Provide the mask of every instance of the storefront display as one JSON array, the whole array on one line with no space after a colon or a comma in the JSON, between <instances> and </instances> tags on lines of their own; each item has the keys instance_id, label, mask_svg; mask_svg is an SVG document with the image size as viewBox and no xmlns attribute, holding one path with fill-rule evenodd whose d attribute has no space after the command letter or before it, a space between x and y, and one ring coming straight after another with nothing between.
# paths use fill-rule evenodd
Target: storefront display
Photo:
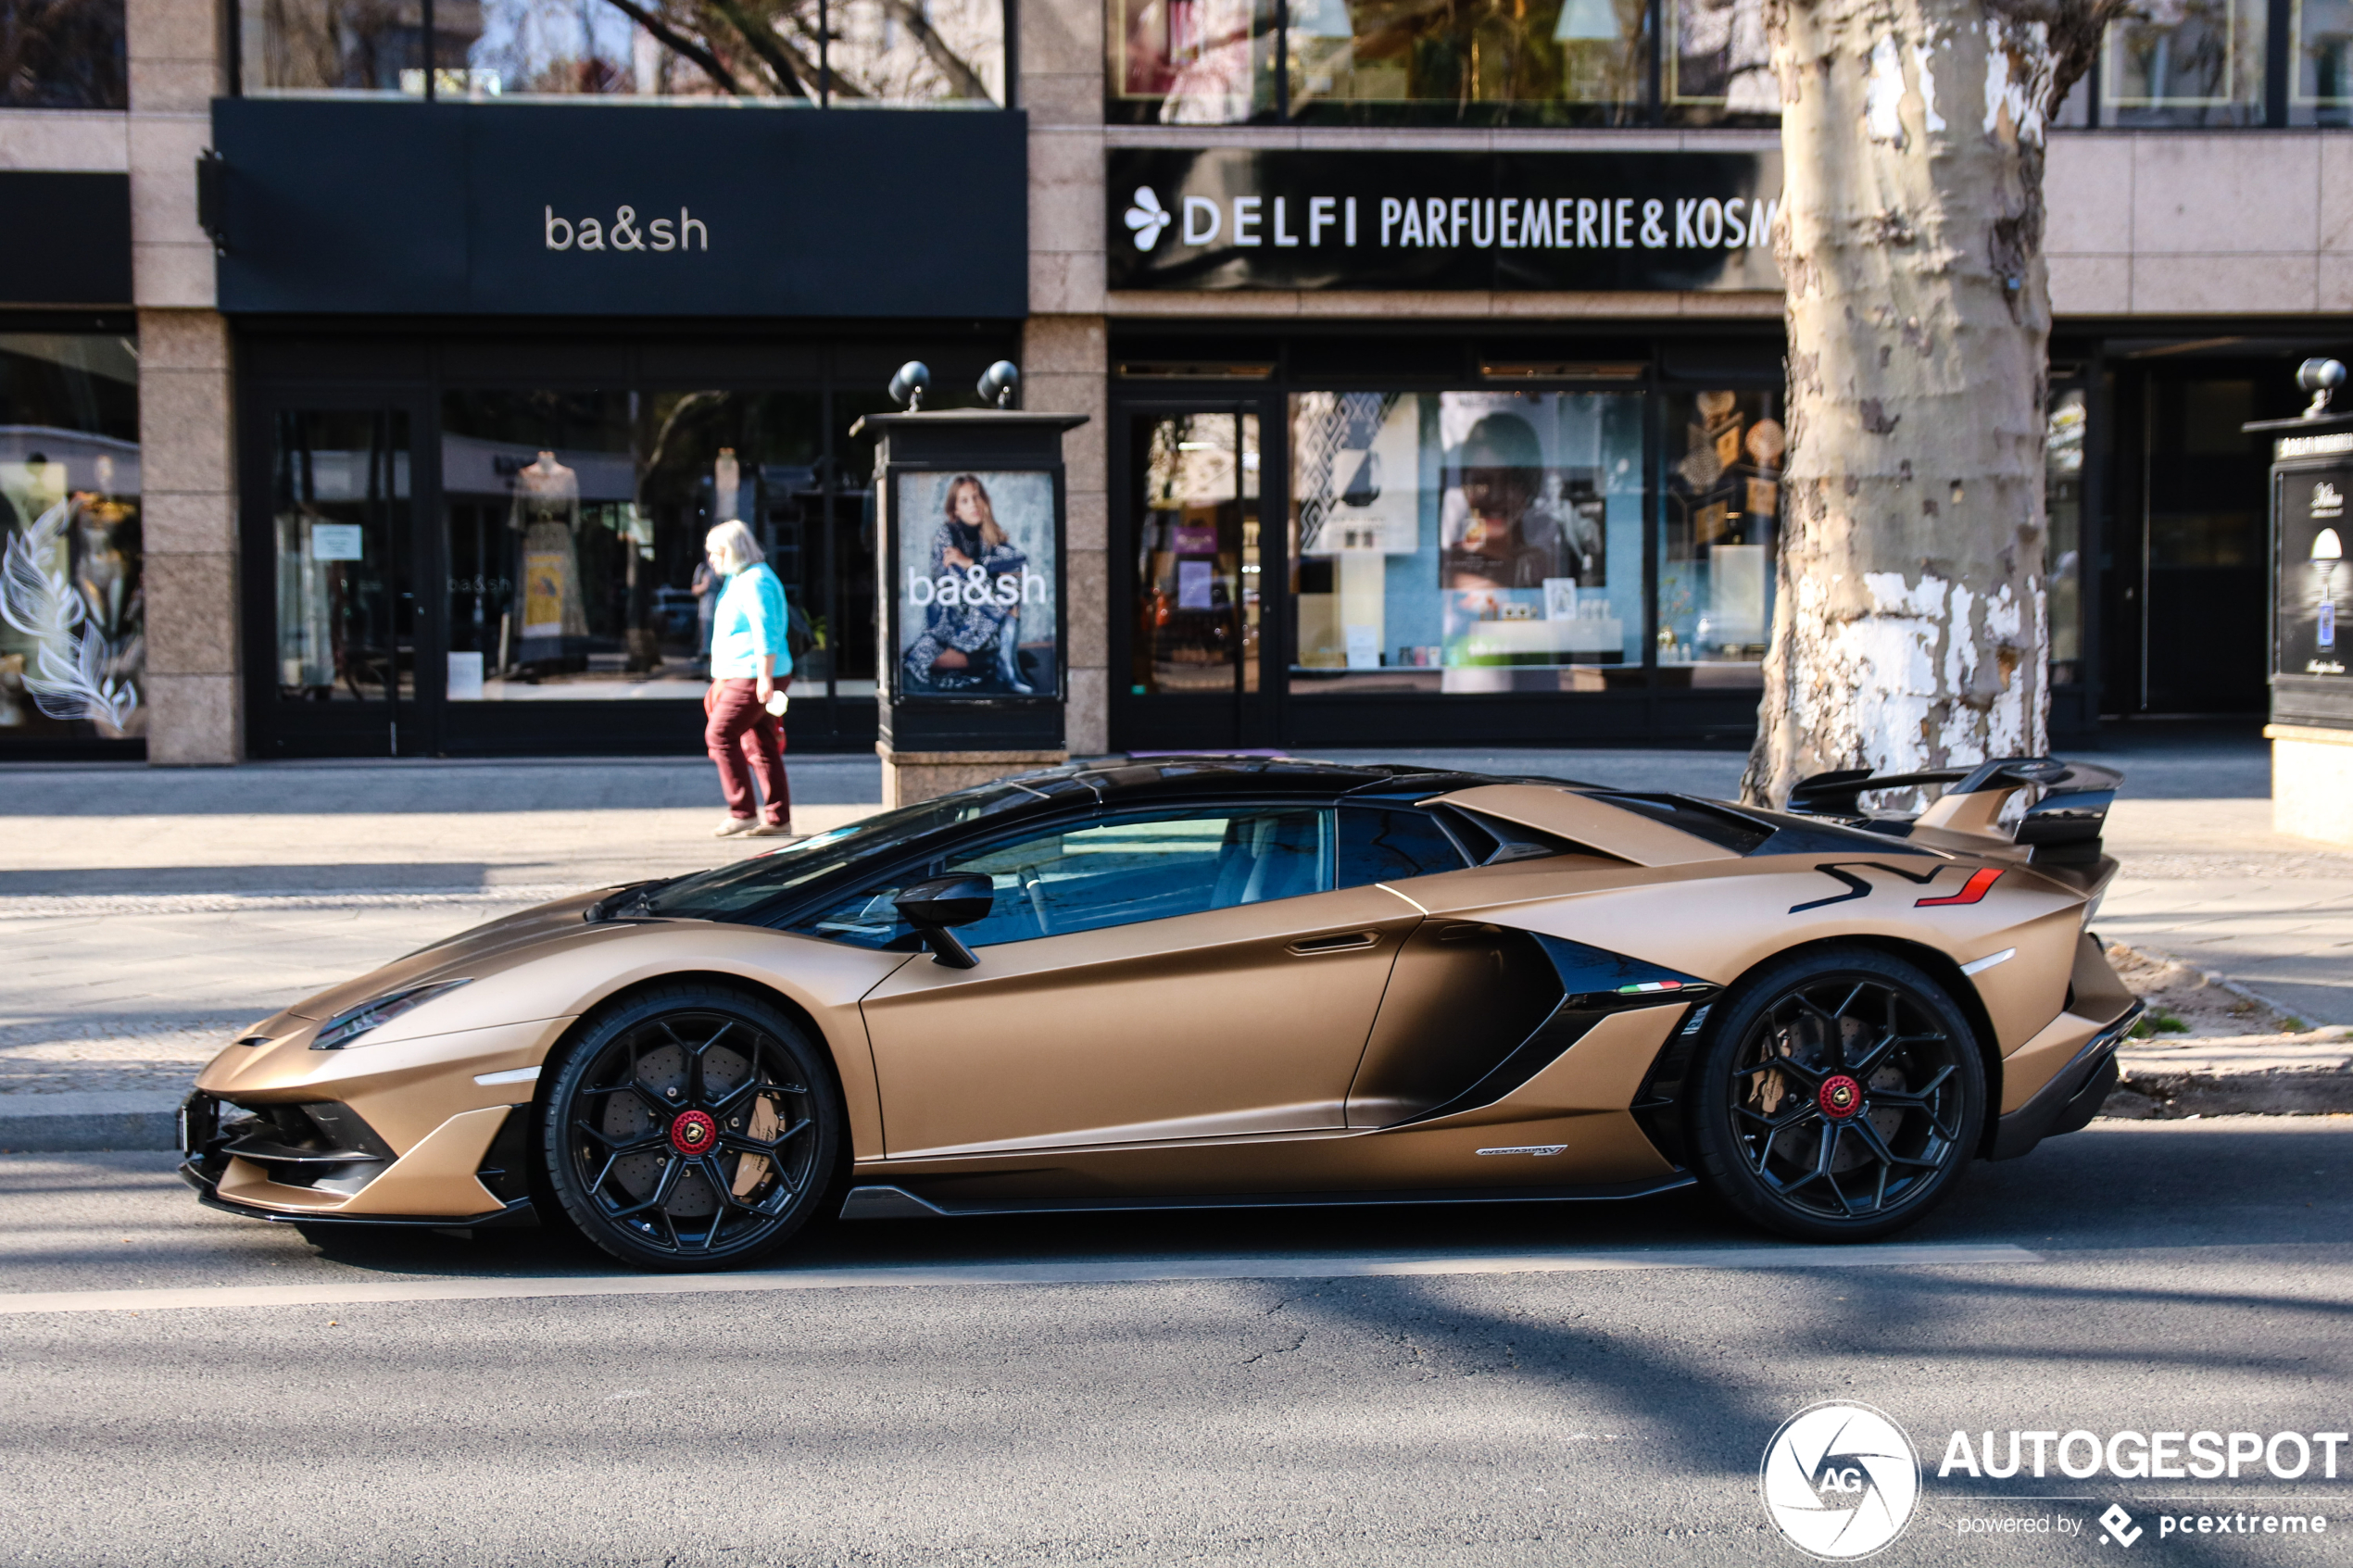
<instances>
[{"instance_id":1,"label":"storefront display","mask_svg":"<svg viewBox=\"0 0 2353 1568\"><path fill-rule=\"evenodd\" d=\"M126 326L123 331L0 332L0 757L138 739L145 731L143 563L136 341Z\"/></svg>"},{"instance_id":2,"label":"storefront display","mask_svg":"<svg viewBox=\"0 0 2353 1568\"><path fill-rule=\"evenodd\" d=\"M1716 390L1671 394L1666 398L1666 477L1660 546L1657 661L1663 685L1761 687L1762 660L1770 633L1778 554L1781 464L1788 446L1778 392Z\"/></svg>"},{"instance_id":3,"label":"storefront display","mask_svg":"<svg viewBox=\"0 0 2353 1568\"><path fill-rule=\"evenodd\" d=\"M703 567L702 539L712 525L736 519L749 525L795 603L796 679L823 684L830 673L830 632L809 606L809 542L822 531L821 400L815 393L653 392L573 393L481 389L444 396L440 462L451 570L447 696L451 702L603 699L699 701L707 681L706 608L713 590Z\"/></svg>"},{"instance_id":4,"label":"storefront display","mask_svg":"<svg viewBox=\"0 0 2353 1568\"><path fill-rule=\"evenodd\" d=\"M1294 694L1342 691L1482 693L1602 689L1605 667L1642 663L1641 544L1644 523L1642 398L1637 395L1471 392L1412 394L1306 392L1290 397Z\"/></svg>"}]
</instances>

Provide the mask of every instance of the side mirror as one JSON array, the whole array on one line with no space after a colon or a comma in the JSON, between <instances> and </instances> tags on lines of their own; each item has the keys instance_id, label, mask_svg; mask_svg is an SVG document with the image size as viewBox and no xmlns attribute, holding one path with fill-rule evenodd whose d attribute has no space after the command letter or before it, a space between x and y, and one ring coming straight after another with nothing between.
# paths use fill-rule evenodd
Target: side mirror
<instances>
[{"instance_id":1,"label":"side mirror","mask_svg":"<svg viewBox=\"0 0 2353 1568\"><path fill-rule=\"evenodd\" d=\"M935 956L935 961L951 968L967 969L977 966L977 958L949 928L986 919L994 905L994 887L989 877L977 873L961 873L926 880L903 889L894 899L896 910L917 931Z\"/></svg>"}]
</instances>

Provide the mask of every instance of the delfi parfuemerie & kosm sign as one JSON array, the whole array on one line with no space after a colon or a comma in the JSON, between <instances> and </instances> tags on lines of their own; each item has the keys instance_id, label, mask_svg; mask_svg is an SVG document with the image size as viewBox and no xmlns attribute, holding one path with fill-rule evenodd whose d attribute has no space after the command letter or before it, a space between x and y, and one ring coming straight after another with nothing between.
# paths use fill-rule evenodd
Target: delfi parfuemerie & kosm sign
<instances>
[{"instance_id":1,"label":"delfi parfuemerie & kosm sign","mask_svg":"<svg viewBox=\"0 0 2353 1568\"><path fill-rule=\"evenodd\" d=\"M1107 155L1108 284L1114 290L1359 289L1624 291L1780 291L1769 235L1780 192L1780 157L1773 152L1503 153L1116 148Z\"/></svg>"}]
</instances>

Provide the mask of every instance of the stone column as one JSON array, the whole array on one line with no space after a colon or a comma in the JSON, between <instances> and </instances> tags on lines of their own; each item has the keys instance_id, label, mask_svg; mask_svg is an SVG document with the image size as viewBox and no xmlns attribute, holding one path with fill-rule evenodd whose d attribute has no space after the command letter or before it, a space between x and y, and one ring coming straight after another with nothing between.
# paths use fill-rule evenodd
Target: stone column
<instances>
[{"instance_id":1,"label":"stone column","mask_svg":"<svg viewBox=\"0 0 2353 1568\"><path fill-rule=\"evenodd\" d=\"M1065 743L1074 756L1107 749L1108 633L1107 344L1103 315L1102 107L1105 89L1104 0L1026 0L1018 9L1020 27L1020 102L1029 117L1029 308L1021 354L1026 408L1087 414L1090 421L1065 436L1070 679Z\"/></svg>"},{"instance_id":2,"label":"stone column","mask_svg":"<svg viewBox=\"0 0 2353 1568\"><path fill-rule=\"evenodd\" d=\"M142 497L148 758L159 765L231 764L242 756L235 537L233 390L227 323L215 310L214 250L196 221L195 161L209 142L210 99L224 88L219 18L211 0L126 0L134 297L139 320Z\"/></svg>"},{"instance_id":3,"label":"stone column","mask_svg":"<svg viewBox=\"0 0 2353 1568\"><path fill-rule=\"evenodd\" d=\"M1066 496L1066 579L1070 688L1065 717L1065 744L1072 756L1097 754L1107 749L1108 568L1106 456L1108 444L1104 323L1101 317L1033 316L1026 322L1022 353L1025 407L1038 410L1088 415L1089 420L1063 437Z\"/></svg>"}]
</instances>

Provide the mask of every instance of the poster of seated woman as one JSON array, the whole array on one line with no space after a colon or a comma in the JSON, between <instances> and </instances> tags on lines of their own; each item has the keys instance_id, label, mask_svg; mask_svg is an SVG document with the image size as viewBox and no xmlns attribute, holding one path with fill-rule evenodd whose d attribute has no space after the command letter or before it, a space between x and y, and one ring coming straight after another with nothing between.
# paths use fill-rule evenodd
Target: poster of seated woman
<instances>
[{"instance_id":1,"label":"poster of seated woman","mask_svg":"<svg viewBox=\"0 0 2353 1568\"><path fill-rule=\"evenodd\" d=\"M909 695L1058 696L1052 482L1044 472L900 474L897 515L905 530L899 618L902 690Z\"/></svg>"}]
</instances>

